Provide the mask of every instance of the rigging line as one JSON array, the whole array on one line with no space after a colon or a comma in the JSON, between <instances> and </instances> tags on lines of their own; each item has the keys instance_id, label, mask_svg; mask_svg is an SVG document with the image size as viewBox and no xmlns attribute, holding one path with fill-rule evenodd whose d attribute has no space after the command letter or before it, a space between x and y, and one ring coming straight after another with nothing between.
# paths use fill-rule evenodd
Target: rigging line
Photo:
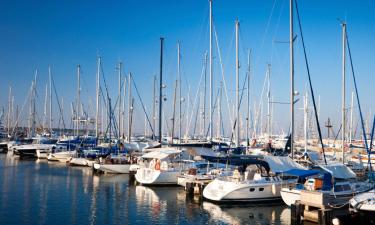
<instances>
[{"instance_id":1,"label":"rigging line","mask_svg":"<svg viewBox=\"0 0 375 225\"><path fill-rule=\"evenodd\" d=\"M372 150L373 141L375 126L375 116L374 116L372 129L371 134L370 144L369 149L371 153Z\"/></svg>"},{"instance_id":2,"label":"rigging line","mask_svg":"<svg viewBox=\"0 0 375 225\"><path fill-rule=\"evenodd\" d=\"M16 127L18 126L19 120L23 110L26 105L26 104L30 98L31 93L31 89L30 88L27 96L27 97L24 102L21 108L21 109L18 114L17 117L15 124L11 133L11 137L12 136L14 135L16 131Z\"/></svg>"},{"instance_id":3,"label":"rigging line","mask_svg":"<svg viewBox=\"0 0 375 225\"><path fill-rule=\"evenodd\" d=\"M325 164L327 165L327 163L325 155L325 151L323 142L322 137L321 130L319 122L319 120L317 112L315 99L312 84L309 66L307 56L304 40L303 35L301 22L299 13L298 8L297 0L295 0L296 11L298 20L299 29L301 37L302 44L304 55L305 62L307 71L310 89L312 100L314 108L314 112L318 130L319 138L321 143L323 154Z\"/></svg>"},{"instance_id":4,"label":"rigging line","mask_svg":"<svg viewBox=\"0 0 375 225\"><path fill-rule=\"evenodd\" d=\"M220 89L218 89L217 96L216 94L214 105L212 114L216 113L215 112L215 111L219 97ZM208 128L207 126L206 138L208 138L209 133L211 124L209 122Z\"/></svg>"},{"instance_id":5,"label":"rigging line","mask_svg":"<svg viewBox=\"0 0 375 225\"><path fill-rule=\"evenodd\" d=\"M229 101L227 87L224 74L224 68L223 64L220 50L219 46L218 37L215 27L215 25L213 31L214 29L215 38L217 46L218 53L219 57L221 72L222 77L224 86L224 90L227 103L227 108L228 108L230 124L233 124L233 119L230 112L231 110L229 105Z\"/></svg>"},{"instance_id":6,"label":"rigging line","mask_svg":"<svg viewBox=\"0 0 375 225\"><path fill-rule=\"evenodd\" d=\"M275 0L274 0L272 8L270 14L268 18L266 27L263 34L260 50L259 52L263 52L264 45L266 37L266 36L268 33L268 32L272 18L275 7L277 1ZM257 63L253 64L256 66L258 63L260 59L260 55L258 55L255 61Z\"/></svg>"},{"instance_id":7,"label":"rigging line","mask_svg":"<svg viewBox=\"0 0 375 225\"><path fill-rule=\"evenodd\" d=\"M263 107L263 101L265 89L267 78L267 71L265 76L263 85L260 98L259 105L257 109L254 113L255 118L254 119L256 123L256 125L259 125L260 123L261 117L264 115L260 115ZM257 131L255 129L255 135ZM259 131L262 133L262 130ZM260 127L259 128L260 130Z\"/></svg>"},{"instance_id":8,"label":"rigging line","mask_svg":"<svg viewBox=\"0 0 375 225\"><path fill-rule=\"evenodd\" d=\"M191 125L191 124L194 114L194 109L198 96L200 92L202 79L203 79L205 67L205 62L204 65L202 68L201 75L198 85L197 93L196 93L192 107L191 114L188 125L188 131L191 129L189 129ZM198 107L197 112L199 108L199 103L197 107L197 109ZM194 129L194 134L195 132L195 127ZM198 118L198 115L197 116Z\"/></svg>"},{"instance_id":9,"label":"rigging line","mask_svg":"<svg viewBox=\"0 0 375 225\"><path fill-rule=\"evenodd\" d=\"M239 100L238 110L239 110L241 105L244 93L245 87L246 83L247 84L248 75L246 72L245 80L243 84L243 85L241 93L240 102ZM234 124L231 135L231 139L230 141L232 144L232 142L234 135L237 124L237 121L239 121L239 118L236 118L234 122Z\"/></svg>"},{"instance_id":10,"label":"rigging line","mask_svg":"<svg viewBox=\"0 0 375 225\"><path fill-rule=\"evenodd\" d=\"M368 160L369 168L371 171L371 167L370 152L368 147L366 133L364 123L361 106L360 103L359 96L356 79L355 76L353 63L352 58L351 51L349 43L349 40L347 32L345 32L346 34L346 42L347 44L350 61L351 70L354 84L355 89L356 93L357 105L358 105L361 122L362 127L362 131L365 142L365 147L368 154Z\"/></svg>"},{"instance_id":11,"label":"rigging line","mask_svg":"<svg viewBox=\"0 0 375 225\"><path fill-rule=\"evenodd\" d=\"M152 132L153 136L155 135L154 132L151 122L149 119L149 117L146 110L141 97L140 95L137 87L133 77L131 73L130 72L130 77L133 79L131 79L136 91L138 97L139 97L141 104L142 107L144 112L149 125Z\"/></svg>"}]
</instances>

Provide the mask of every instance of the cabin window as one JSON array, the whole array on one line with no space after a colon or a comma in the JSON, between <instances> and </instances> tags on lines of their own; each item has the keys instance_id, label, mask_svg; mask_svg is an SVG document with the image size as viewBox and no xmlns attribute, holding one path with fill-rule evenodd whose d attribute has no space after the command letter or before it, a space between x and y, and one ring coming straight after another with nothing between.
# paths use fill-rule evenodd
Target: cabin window
<instances>
[{"instance_id":1,"label":"cabin window","mask_svg":"<svg viewBox=\"0 0 375 225\"><path fill-rule=\"evenodd\" d=\"M264 191L264 188L259 188L259 191Z\"/></svg>"},{"instance_id":2,"label":"cabin window","mask_svg":"<svg viewBox=\"0 0 375 225\"><path fill-rule=\"evenodd\" d=\"M254 192L255 190L255 188L250 188L250 192Z\"/></svg>"}]
</instances>

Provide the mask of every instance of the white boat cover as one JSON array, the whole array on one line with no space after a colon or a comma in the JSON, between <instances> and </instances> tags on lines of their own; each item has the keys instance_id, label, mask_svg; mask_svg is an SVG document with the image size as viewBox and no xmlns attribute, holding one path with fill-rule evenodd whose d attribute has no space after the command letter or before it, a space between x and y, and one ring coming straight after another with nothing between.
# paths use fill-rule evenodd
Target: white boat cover
<instances>
[{"instance_id":1,"label":"white boat cover","mask_svg":"<svg viewBox=\"0 0 375 225\"><path fill-rule=\"evenodd\" d=\"M269 164L270 170L271 171L274 173L280 173L293 169L297 169L306 170L306 168L292 160L289 156L264 156L264 160Z\"/></svg>"},{"instance_id":2,"label":"white boat cover","mask_svg":"<svg viewBox=\"0 0 375 225\"><path fill-rule=\"evenodd\" d=\"M207 148L203 148L199 147L200 148L190 148L187 150L190 155L195 156L199 156L203 155L208 156L214 156L212 157L218 156L218 153L215 152L211 149Z\"/></svg>"},{"instance_id":3,"label":"white boat cover","mask_svg":"<svg viewBox=\"0 0 375 225\"><path fill-rule=\"evenodd\" d=\"M159 150L152 151L141 156L142 158L161 159L167 158L169 156L174 154L178 154L182 152L181 150L170 148L163 148Z\"/></svg>"},{"instance_id":4,"label":"white boat cover","mask_svg":"<svg viewBox=\"0 0 375 225\"><path fill-rule=\"evenodd\" d=\"M356 174L349 168L343 164L337 163L333 164L327 165L319 165L322 169L330 173L331 173L332 176L337 179L347 179L356 178Z\"/></svg>"}]
</instances>

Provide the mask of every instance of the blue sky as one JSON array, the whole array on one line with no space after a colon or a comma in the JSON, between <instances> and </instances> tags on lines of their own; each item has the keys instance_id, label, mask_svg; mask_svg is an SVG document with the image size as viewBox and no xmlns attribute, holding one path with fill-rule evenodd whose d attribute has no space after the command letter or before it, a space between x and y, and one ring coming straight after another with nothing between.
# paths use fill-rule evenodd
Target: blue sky
<instances>
[{"instance_id":1,"label":"blue sky","mask_svg":"<svg viewBox=\"0 0 375 225\"><path fill-rule=\"evenodd\" d=\"M115 98L117 87L117 78L116 65L120 59L124 64L124 73L132 72L141 91L142 98L150 109L152 93L152 76L158 74L159 58L159 36L165 37L165 60L164 69L168 106L167 115L171 114L173 82L176 77L176 65L177 61L176 42L181 41L181 57L183 80L183 97L187 98L188 85L191 86L191 99L195 96L202 67L204 53L208 48L208 0L181 1L2 1L0 9L0 91L0 106L7 107L8 89L11 84L14 90L15 102L21 107L27 95L35 69L39 69L38 96L39 108L43 108L44 89L50 64L56 83L59 96L64 98L67 120L70 112L68 103L74 101L76 90L76 64L82 65L82 100L86 106L94 103L96 60L98 54L102 56L105 75L112 90L111 95ZM363 109L367 117L374 112L375 104L372 87L375 82L372 66L375 47L373 40L375 29L375 1L321 1L299 1L299 7L315 92L322 97L321 120L322 124L330 116L336 125L341 118L341 27L337 18L346 19ZM234 22L237 17L240 21L240 43L241 81L243 81L246 68L246 51L252 49L252 97L258 104L267 64L272 63L272 95L275 101L289 101L289 56L287 44L278 44L273 41L287 41L289 37L289 2L285 0L249 1L238 1L214 1L214 21L224 65L224 71L229 91L228 96L233 99L235 65L234 54ZM307 83L300 38L295 43L296 74L296 89L303 93ZM288 106L275 105L274 112L275 131L288 130ZM215 94L219 84L221 76L218 52L215 46L214 55ZM136 107L139 122L138 131L144 124L139 103ZM352 81L348 72L348 98L347 105L349 106ZM298 115L300 124L302 115ZM298 32L297 25L294 32Z\"/></svg>"}]
</instances>

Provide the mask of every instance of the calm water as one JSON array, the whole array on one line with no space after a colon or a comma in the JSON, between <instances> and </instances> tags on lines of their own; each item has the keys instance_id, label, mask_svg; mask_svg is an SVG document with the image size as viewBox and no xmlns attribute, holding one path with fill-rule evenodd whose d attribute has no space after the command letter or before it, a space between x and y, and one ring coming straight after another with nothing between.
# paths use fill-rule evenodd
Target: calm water
<instances>
[{"instance_id":1,"label":"calm water","mask_svg":"<svg viewBox=\"0 0 375 225\"><path fill-rule=\"evenodd\" d=\"M186 196L182 187L153 187L135 186L129 179L129 175L94 175L90 168L68 167L64 164L47 162L43 160L31 161L20 160L4 155L0 155L0 224L145 224L259 224L263 225L274 224L290 224L290 210L280 203L272 206L236 205L219 205Z\"/></svg>"}]
</instances>

